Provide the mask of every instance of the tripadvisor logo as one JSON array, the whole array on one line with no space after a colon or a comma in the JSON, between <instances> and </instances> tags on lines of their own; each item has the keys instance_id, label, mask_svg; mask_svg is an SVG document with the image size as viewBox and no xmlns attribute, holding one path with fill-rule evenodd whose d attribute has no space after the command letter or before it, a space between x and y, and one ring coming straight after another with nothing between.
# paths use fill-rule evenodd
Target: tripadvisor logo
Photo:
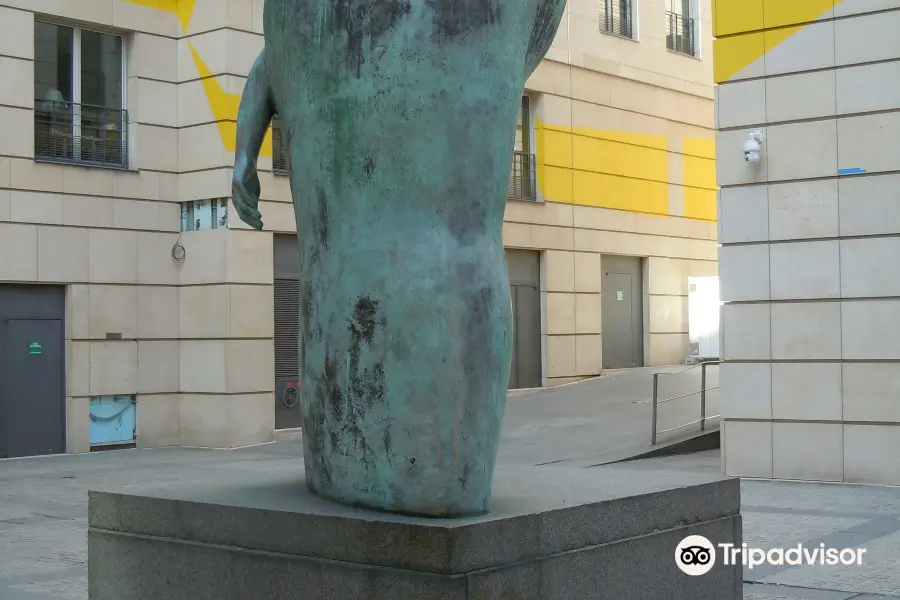
<instances>
[{"instance_id":1,"label":"tripadvisor logo","mask_svg":"<svg viewBox=\"0 0 900 600\"><path fill-rule=\"evenodd\" d=\"M722 543L715 545L703 536L688 536L679 543L675 551L675 563L681 571L690 576L697 576L706 574L715 566L717 554L721 556L721 564L728 566L740 564L751 569L763 565L783 566L818 565L832 566L843 565L861 565L866 548L827 548L823 542L816 546L805 546L801 544L787 548L772 548L767 550L751 547L746 544L737 547L731 543Z\"/></svg>"}]
</instances>

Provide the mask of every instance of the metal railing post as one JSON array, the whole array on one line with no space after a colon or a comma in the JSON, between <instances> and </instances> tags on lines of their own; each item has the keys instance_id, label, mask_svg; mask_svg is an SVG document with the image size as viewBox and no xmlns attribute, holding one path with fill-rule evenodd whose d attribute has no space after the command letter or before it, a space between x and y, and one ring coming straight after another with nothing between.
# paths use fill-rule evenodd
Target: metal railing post
<instances>
[{"instance_id":1,"label":"metal railing post","mask_svg":"<svg viewBox=\"0 0 900 600\"><path fill-rule=\"evenodd\" d=\"M718 365L720 361L702 361L683 371L676 373L663 372L653 374L652 424L653 428L651 439L652 445L656 445L659 434L679 430L700 424L700 431L706 431L706 421L719 418L720 414L708 416L706 403L707 397L707 392L719 389L719 385L708 389L707 384L707 367L711 365ZM660 404L693 396L700 394L700 419L659 431L658 424L658 408ZM659 397L658 381L661 375L681 375L698 367L701 367L701 389L696 391L661 399Z\"/></svg>"},{"instance_id":2,"label":"metal railing post","mask_svg":"<svg viewBox=\"0 0 900 600\"><path fill-rule=\"evenodd\" d=\"M653 373L653 388L652 411L652 428L651 445L656 445L657 435L658 386L659 373Z\"/></svg>"},{"instance_id":3,"label":"metal railing post","mask_svg":"<svg viewBox=\"0 0 900 600\"><path fill-rule=\"evenodd\" d=\"M701 388L700 417L700 425L701 431L705 431L706 407L706 371L707 363L705 362L701 364Z\"/></svg>"}]
</instances>

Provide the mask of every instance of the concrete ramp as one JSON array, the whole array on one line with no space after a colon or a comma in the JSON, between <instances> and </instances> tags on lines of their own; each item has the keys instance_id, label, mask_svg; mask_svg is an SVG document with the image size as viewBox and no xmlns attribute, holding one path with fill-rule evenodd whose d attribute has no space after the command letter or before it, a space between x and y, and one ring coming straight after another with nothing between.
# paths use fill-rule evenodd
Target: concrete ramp
<instances>
[{"instance_id":1,"label":"concrete ramp","mask_svg":"<svg viewBox=\"0 0 900 600\"><path fill-rule=\"evenodd\" d=\"M679 366L637 369L553 388L512 393L507 403L499 459L505 463L544 465L565 463L569 466L590 466L718 448L718 419L707 422L705 432L696 424L659 435L656 446L651 444L653 373L660 373L659 400L697 393L659 404L657 431L661 431L700 420L701 369ZM719 415L719 375L717 366L707 366L706 415Z\"/></svg>"}]
</instances>

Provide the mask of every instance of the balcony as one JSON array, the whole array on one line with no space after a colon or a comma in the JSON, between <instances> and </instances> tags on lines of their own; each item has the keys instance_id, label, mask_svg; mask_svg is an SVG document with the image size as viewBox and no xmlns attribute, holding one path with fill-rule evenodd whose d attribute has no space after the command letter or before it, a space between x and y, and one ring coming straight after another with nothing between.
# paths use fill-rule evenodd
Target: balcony
<instances>
[{"instance_id":1,"label":"balcony","mask_svg":"<svg viewBox=\"0 0 900 600\"><path fill-rule=\"evenodd\" d=\"M516 151L513 154L513 166L508 189L508 199L528 201L537 201L535 167L536 163L534 155L522 152Z\"/></svg>"},{"instance_id":2,"label":"balcony","mask_svg":"<svg viewBox=\"0 0 900 600\"><path fill-rule=\"evenodd\" d=\"M126 110L101 107L54 100L35 99L35 160L85 165L124 168L128 168L128 115Z\"/></svg>"},{"instance_id":3,"label":"balcony","mask_svg":"<svg viewBox=\"0 0 900 600\"><path fill-rule=\"evenodd\" d=\"M633 19L633 9L632 0L601 0L600 4L599 15L600 30L605 33L629 39L634 39Z\"/></svg>"},{"instance_id":4,"label":"balcony","mask_svg":"<svg viewBox=\"0 0 900 600\"><path fill-rule=\"evenodd\" d=\"M696 39L696 20L673 12L667 11L667 36L666 41L668 49L675 52L693 57L697 56Z\"/></svg>"}]
</instances>

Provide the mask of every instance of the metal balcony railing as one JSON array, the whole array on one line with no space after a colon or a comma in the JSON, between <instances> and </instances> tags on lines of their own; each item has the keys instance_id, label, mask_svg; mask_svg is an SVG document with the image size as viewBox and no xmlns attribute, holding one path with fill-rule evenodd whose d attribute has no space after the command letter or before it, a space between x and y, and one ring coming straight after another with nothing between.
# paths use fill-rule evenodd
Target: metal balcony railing
<instances>
[{"instance_id":1,"label":"metal balcony railing","mask_svg":"<svg viewBox=\"0 0 900 600\"><path fill-rule=\"evenodd\" d=\"M633 9L632 0L601 0L599 8L599 18L600 30L606 33L626 38L633 39L634 35L633 26Z\"/></svg>"},{"instance_id":2,"label":"metal balcony railing","mask_svg":"<svg viewBox=\"0 0 900 600\"><path fill-rule=\"evenodd\" d=\"M707 388L707 367L713 365L719 365L719 361L706 361L675 373L653 373L652 419L651 445L656 445L658 434L684 429L699 424L700 431L705 431L707 421L721 418L719 414L707 416L707 393L719 389L719 387ZM658 412L660 404L693 396L700 395L700 404L699 409L700 419L658 431ZM700 390L664 399L659 399L659 376L672 376L681 375L698 367L701 367L701 381Z\"/></svg>"},{"instance_id":3,"label":"metal balcony railing","mask_svg":"<svg viewBox=\"0 0 900 600\"><path fill-rule=\"evenodd\" d=\"M696 23L694 18L686 17L677 13L667 11L667 48L672 51L690 56L696 56L697 52L695 30L696 32Z\"/></svg>"},{"instance_id":4,"label":"metal balcony railing","mask_svg":"<svg viewBox=\"0 0 900 600\"><path fill-rule=\"evenodd\" d=\"M277 175L288 175L288 170L287 155L282 134L280 121L276 118L272 122L273 169L273 172Z\"/></svg>"},{"instance_id":5,"label":"metal balcony railing","mask_svg":"<svg viewBox=\"0 0 900 600\"><path fill-rule=\"evenodd\" d=\"M513 166L508 189L508 199L532 201L537 201L537 196L536 192L535 155L516 151L513 154Z\"/></svg>"},{"instance_id":6,"label":"metal balcony railing","mask_svg":"<svg viewBox=\"0 0 900 600\"><path fill-rule=\"evenodd\" d=\"M35 160L124 168L128 168L128 110L42 99L35 99Z\"/></svg>"}]
</instances>

